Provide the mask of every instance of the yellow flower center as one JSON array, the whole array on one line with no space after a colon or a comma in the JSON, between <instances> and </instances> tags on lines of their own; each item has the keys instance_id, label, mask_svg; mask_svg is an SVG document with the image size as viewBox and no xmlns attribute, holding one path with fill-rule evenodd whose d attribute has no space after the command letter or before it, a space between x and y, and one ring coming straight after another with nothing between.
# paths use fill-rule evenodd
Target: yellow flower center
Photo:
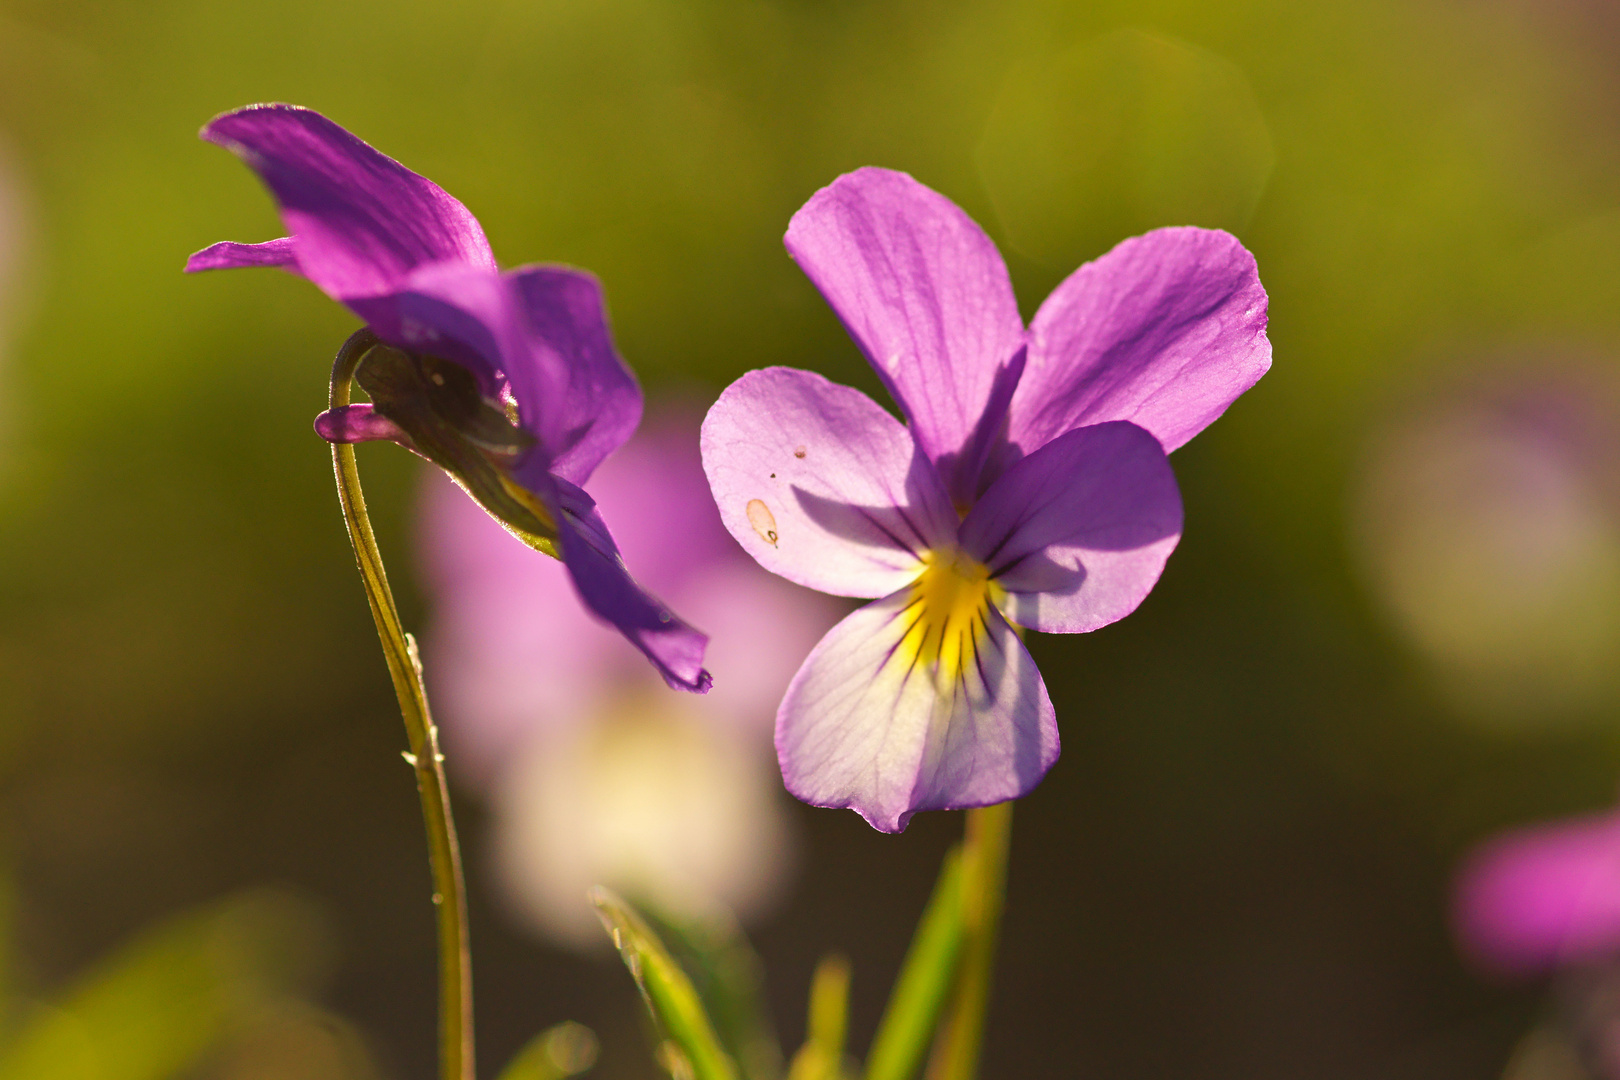
<instances>
[{"instance_id":1,"label":"yellow flower center","mask_svg":"<svg viewBox=\"0 0 1620 1080\"><path fill-rule=\"evenodd\" d=\"M989 567L954 549L931 550L923 556L923 570L912 586L911 598L905 613L911 622L898 651L910 663L934 667L942 679L959 680L967 664L973 662L978 644L989 634L989 606L1000 601L1005 591L990 578Z\"/></svg>"}]
</instances>

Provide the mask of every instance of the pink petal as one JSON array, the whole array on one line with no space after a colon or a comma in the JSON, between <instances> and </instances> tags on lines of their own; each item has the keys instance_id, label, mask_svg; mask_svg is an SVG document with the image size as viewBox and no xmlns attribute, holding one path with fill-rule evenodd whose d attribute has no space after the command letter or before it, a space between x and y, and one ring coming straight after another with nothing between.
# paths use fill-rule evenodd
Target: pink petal
<instances>
[{"instance_id":1,"label":"pink petal","mask_svg":"<svg viewBox=\"0 0 1620 1080\"><path fill-rule=\"evenodd\" d=\"M1016 463L996 480L963 522L960 540L965 551L990 567L993 576L1008 593L1007 610L1016 622L1031 629L1059 633L1089 632L1132 613L1154 586L1180 537L1183 517L1178 485L1163 450L1150 433L1132 423L1112 422L1069 431Z\"/></svg>"},{"instance_id":2,"label":"pink petal","mask_svg":"<svg viewBox=\"0 0 1620 1080\"><path fill-rule=\"evenodd\" d=\"M1026 455L1070 429L1111 420L1128 420L1150 431L1169 453L1185 443L1215 419L1270 368L1271 348L1266 336L1267 300L1251 254L1226 232L1190 227L1160 229L1123 242L1102 257L1079 268L1048 297L1031 323L1027 368L1012 402L1008 439Z\"/></svg>"},{"instance_id":3,"label":"pink petal","mask_svg":"<svg viewBox=\"0 0 1620 1080\"><path fill-rule=\"evenodd\" d=\"M1485 966L1509 973L1538 972L1566 962L1599 958L1620 949L1620 818L1610 813L1513 831L1478 848L1459 871L1454 893L1454 925L1463 947Z\"/></svg>"},{"instance_id":4,"label":"pink petal","mask_svg":"<svg viewBox=\"0 0 1620 1080\"><path fill-rule=\"evenodd\" d=\"M809 372L785 368L767 368L744 375L721 394L702 425L703 462L723 523L735 539L767 570L819 591L848 596L877 596L899 589L916 576L923 552L954 540L957 518L931 465L918 454L908 430L864 394Z\"/></svg>"},{"instance_id":5,"label":"pink petal","mask_svg":"<svg viewBox=\"0 0 1620 1080\"><path fill-rule=\"evenodd\" d=\"M963 453L982 424L999 432L1001 416L985 417L999 381L1010 382L1009 368L1024 338L1023 327L1005 266L995 246L979 226L951 201L900 172L863 167L819 191L793 216L786 238L787 249L826 298L908 417L915 437L960 502L971 496L978 463Z\"/></svg>"}]
</instances>

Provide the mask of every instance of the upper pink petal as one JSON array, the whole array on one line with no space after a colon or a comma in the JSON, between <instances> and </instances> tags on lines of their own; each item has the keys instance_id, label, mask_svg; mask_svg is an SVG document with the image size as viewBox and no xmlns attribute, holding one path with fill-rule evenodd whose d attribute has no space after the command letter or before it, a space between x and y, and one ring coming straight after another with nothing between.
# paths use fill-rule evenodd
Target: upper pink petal
<instances>
[{"instance_id":1,"label":"upper pink petal","mask_svg":"<svg viewBox=\"0 0 1620 1080\"><path fill-rule=\"evenodd\" d=\"M343 301L388 293L414 268L428 263L454 261L493 270L496 262L479 223L464 206L432 182L398 164L315 111L283 104L255 105L220 115L202 129L202 138L231 150L258 173L275 197L293 239L299 270L330 296Z\"/></svg>"},{"instance_id":2,"label":"upper pink petal","mask_svg":"<svg viewBox=\"0 0 1620 1080\"><path fill-rule=\"evenodd\" d=\"M808 372L784 367L752 371L728 387L711 409L702 427L702 459L720 515L730 534L767 570L819 591L848 596L878 596L900 589L917 575L923 552L954 540L957 518L932 466L920 456L908 430L863 393Z\"/></svg>"},{"instance_id":3,"label":"upper pink petal","mask_svg":"<svg viewBox=\"0 0 1620 1080\"><path fill-rule=\"evenodd\" d=\"M999 431L1000 416L986 418L1000 376L1005 383L1023 338L1023 327L1004 262L987 234L954 203L901 172L863 167L817 192L793 217L785 241L789 251L831 305L908 417L917 441L937 467L955 497L970 496L978 462L965 461L963 452L981 426Z\"/></svg>"},{"instance_id":4,"label":"upper pink petal","mask_svg":"<svg viewBox=\"0 0 1620 1080\"><path fill-rule=\"evenodd\" d=\"M1048 297L1032 321L1026 371L1012 401L1008 437L1025 455L1076 426L1126 419L1150 431L1169 453L1185 443L1215 419L1270 368L1271 348L1266 336L1267 302L1252 255L1231 235L1217 230L1183 227L1162 229L1122 242L1106 255L1079 268Z\"/></svg>"}]
</instances>

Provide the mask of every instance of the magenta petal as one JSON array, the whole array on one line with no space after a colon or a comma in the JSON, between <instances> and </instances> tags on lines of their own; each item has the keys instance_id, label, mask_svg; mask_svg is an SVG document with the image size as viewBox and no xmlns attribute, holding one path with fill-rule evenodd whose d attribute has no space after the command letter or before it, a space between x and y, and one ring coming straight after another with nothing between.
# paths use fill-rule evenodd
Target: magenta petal
<instances>
[{"instance_id":1,"label":"magenta petal","mask_svg":"<svg viewBox=\"0 0 1620 1080\"><path fill-rule=\"evenodd\" d=\"M1456 878L1453 922L1462 945L1483 965L1506 973L1533 973L1572 961L1597 959L1620 950L1620 818L1610 813L1516 831L1485 844L1471 856Z\"/></svg>"},{"instance_id":2,"label":"magenta petal","mask_svg":"<svg viewBox=\"0 0 1620 1080\"><path fill-rule=\"evenodd\" d=\"M954 540L957 517L931 465L919 455L908 430L863 393L810 372L785 368L769 368L748 373L721 394L704 421L701 441L704 466L721 518L731 535L767 570L810 588L837 595L872 597L894 592L916 578L923 552Z\"/></svg>"},{"instance_id":3,"label":"magenta petal","mask_svg":"<svg viewBox=\"0 0 1620 1080\"><path fill-rule=\"evenodd\" d=\"M1048 297L1031 323L1027 369L1012 402L1008 438L1027 454L1074 427L1126 419L1151 431L1169 453L1185 443L1215 419L1270 368L1271 348L1266 336L1267 302L1252 255L1228 233L1192 227L1162 229L1125 241L1100 258L1079 268Z\"/></svg>"},{"instance_id":4,"label":"magenta petal","mask_svg":"<svg viewBox=\"0 0 1620 1080\"><path fill-rule=\"evenodd\" d=\"M810 654L789 688L777 716L776 746L786 786L798 798L816 806L853 808L878 830L898 833L918 810L967 808L1016 799L1034 788L1059 756L1059 738L1052 704L1031 656L1006 621L993 608L988 610L974 660L956 679L908 656L902 643L915 618L910 590L904 590L862 607L835 626Z\"/></svg>"},{"instance_id":5,"label":"magenta petal","mask_svg":"<svg viewBox=\"0 0 1620 1080\"><path fill-rule=\"evenodd\" d=\"M260 267L285 267L296 271L295 241L291 236L256 244L245 244L227 241L216 243L189 256L184 271L190 273L221 269Z\"/></svg>"},{"instance_id":6,"label":"magenta petal","mask_svg":"<svg viewBox=\"0 0 1620 1080\"><path fill-rule=\"evenodd\" d=\"M1018 624L1044 632L1077 633L1096 629L1129 615L1151 591L1180 536L1183 518L1178 486L1163 449L1152 435L1134 424L1113 421L1068 432L1011 466L993 484L961 524L961 545L966 552L989 566L998 583L1008 591L1007 611Z\"/></svg>"},{"instance_id":7,"label":"magenta petal","mask_svg":"<svg viewBox=\"0 0 1620 1080\"><path fill-rule=\"evenodd\" d=\"M819 191L793 216L785 241L789 251L831 305L906 414L919 444L940 470L954 496L970 498L974 476L957 476L957 463L992 401L997 380L1023 342L1023 327L1004 262L985 232L955 204L901 172L863 167ZM989 426L999 430L999 416Z\"/></svg>"},{"instance_id":8,"label":"magenta petal","mask_svg":"<svg viewBox=\"0 0 1620 1080\"><path fill-rule=\"evenodd\" d=\"M479 223L463 205L427 179L401 166L318 113L292 105L255 105L220 115L202 129L202 138L231 150L259 174L279 203L285 223L296 242L297 263L301 272L334 299L345 300L389 293L412 269L431 262L454 261L494 271L495 261Z\"/></svg>"},{"instance_id":9,"label":"magenta petal","mask_svg":"<svg viewBox=\"0 0 1620 1080\"><path fill-rule=\"evenodd\" d=\"M369 402L329 409L318 415L314 423L317 434L329 443L350 444L371 441L391 441L408 447L412 446L411 438L394 422L376 411Z\"/></svg>"},{"instance_id":10,"label":"magenta petal","mask_svg":"<svg viewBox=\"0 0 1620 1080\"><path fill-rule=\"evenodd\" d=\"M670 687L706 694L713 680L701 665L708 637L681 621L667 607L640 587L630 576L612 537L587 494L561 479L556 482L557 516L563 559L581 601L596 616L614 626L648 658Z\"/></svg>"},{"instance_id":11,"label":"magenta petal","mask_svg":"<svg viewBox=\"0 0 1620 1080\"><path fill-rule=\"evenodd\" d=\"M526 318L529 331L567 361L559 370L567 384L550 389L559 407L549 419L552 430L541 436L551 452L550 471L575 484L583 484L602 461L625 442L635 430L642 414L642 395L635 377L615 348L607 320L601 287L595 276L568 268L535 266L516 269L505 275Z\"/></svg>"}]
</instances>

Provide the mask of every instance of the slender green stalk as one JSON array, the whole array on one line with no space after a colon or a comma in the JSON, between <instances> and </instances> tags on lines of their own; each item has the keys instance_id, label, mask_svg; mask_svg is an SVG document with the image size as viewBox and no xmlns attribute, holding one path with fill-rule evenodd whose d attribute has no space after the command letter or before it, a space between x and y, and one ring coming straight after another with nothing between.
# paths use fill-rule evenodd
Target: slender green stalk
<instances>
[{"instance_id":1,"label":"slender green stalk","mask_svg":"<svg viewBox=\"0 0 1620 1080\"><path fill-rule=\"evenodd\" d=\"M458 844L437 736L426 699L416 642L403 630L368 515L359 479L354 447L333 443L332 450L337 486L346 524L405 725L409 746L406 759L415 771L429 847L437 921L440 999L440 1080L475 1080L471 991L471 977L465 895ZM334 361L329 406L337 408L351 403L354 372L364 355L377 341L364 329L347 340Z\"/></svg>"},{"instance_id":2,"label":"slender green stalk","mask_svg":"<svg viewBox=\"0 0 1620 1080\"><path fill-rule=\"evenodd\" d=\"M1013 804L1009 802L967 811L962 890L963 949L952 996L938 1034L926 1074L927 1080L974 1080L977 1074L1001 914L1003 908Z\"/></svg>"}]
</instances>

